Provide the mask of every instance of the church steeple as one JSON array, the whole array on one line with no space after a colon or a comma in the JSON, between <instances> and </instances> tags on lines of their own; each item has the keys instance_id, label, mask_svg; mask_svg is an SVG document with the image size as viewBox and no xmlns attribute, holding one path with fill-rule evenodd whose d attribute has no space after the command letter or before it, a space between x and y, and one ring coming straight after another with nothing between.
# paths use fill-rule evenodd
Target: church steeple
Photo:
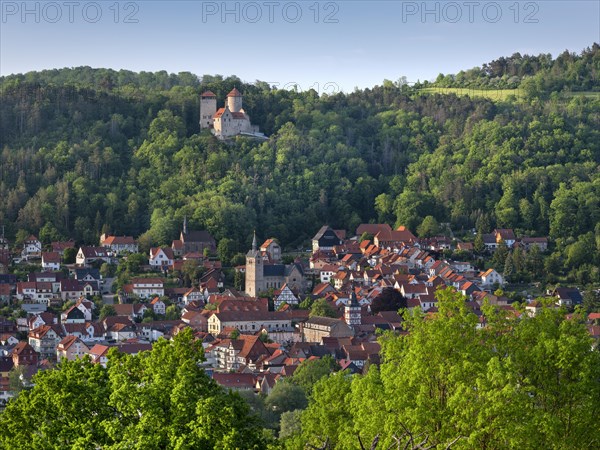
<instances>
[{"instance_id":1,"label":"church steeple","mask_svg":"<svg viewBox=\"0 0 600 450\"><path fill-rule=\"evenodd\" d=\"M254 232L252 244L252 251L255 252L257 251L257 242L256 233L254 229Z\"/></svg>"},{"instance_id":2,"label":"church steeple","mask_svg":"<svg viewBox=\"0 0 600 450\"><path fill-rule=\"evenodd\" d=\"M357 299L354 283L352 283L351 290L350 298L348 303L345 307L344 316L346 323L351 326L360 325L362 321L361 318L361 308L360 304Z\"/></svg>"}]
</instances>

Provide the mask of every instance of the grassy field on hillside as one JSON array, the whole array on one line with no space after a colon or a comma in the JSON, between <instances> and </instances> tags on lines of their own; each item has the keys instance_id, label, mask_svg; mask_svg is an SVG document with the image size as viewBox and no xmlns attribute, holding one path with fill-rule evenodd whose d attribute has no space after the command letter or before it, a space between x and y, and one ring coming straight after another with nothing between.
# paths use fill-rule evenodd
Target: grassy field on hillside
<instances>
[{"instance_id":1,"label":"grassy field on hillside","mask_svg":"<svg viewBox=\"0 0 600 450\"><path fill-rule=\"evenodd\" d=\"M466 88L429 87L419 90L424 93L452 94L461 95L467 95L473 97L483 97L498 101L506 100L509 96L513 96L519 99L523 99L525 96L525 91L519 88L515 89L488 89ZM563 93L565 97L584 96L590 98L595 97L600 99L600 92L586 91L581 92L573 92Z\"/></svg>"}]
</instances>

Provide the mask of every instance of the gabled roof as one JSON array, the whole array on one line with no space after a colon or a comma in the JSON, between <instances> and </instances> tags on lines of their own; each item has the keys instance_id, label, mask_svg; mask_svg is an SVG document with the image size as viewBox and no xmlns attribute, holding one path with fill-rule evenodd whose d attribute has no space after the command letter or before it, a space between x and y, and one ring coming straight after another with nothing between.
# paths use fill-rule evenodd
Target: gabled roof
<instances>
[{"instance_id":1,"label":"gabled roof","mask_svg":"<svg viewBox=\"0 0 600 450\"><path fill-rule=\"evenodd\" d=\"M237 388L248 389L254 389L256 381L255 375L248 373L213 373L213 378L220 386L231 389Z\"/></svg>"},{"instance_id":2,"label":"gabled roof","mask_svg":"<svg viewBox=\"0 0 600 450\"><path fill-rule=\"evenodd\" d=\"M89 351L89 349L78 337L73 335L69 335L64 338L59 342L58 346L58 350L63 350L63 351L67 350L73 345L78 342L82 345L84 345Z\"/></svg>"},{"instance_id":3,"label":"gabled roof","mask_svg":"<svg viewBox=\"0 0 600 450\"><path fill-rule=\"evenodd\" d=\"M57 252L42 252L42 261L45 263L60 263L61 261L61 257L59 253Z\"/></svg>"},{"instance_id":4,"label":"gabled roof","mask_svg":"<svg viewBox=\"0 0 600 450\"><path fill-rule=\"evenodd\" d=\"M199 230L195 231L190 231L187 233L182 233L183 242L191 242L210 243L214 243L215 241L212 235L208 231L204 230Z\"/></svg>"},{"instance_id":5,"label":"gabled roof","mask_svg":"<svg viewBox=\"0 0 600 450\"><path fill-rule=\"evenodd\" d=\"M107 236L102 243L104 245L134 245L135 243L135 239L131 236Z\"/></svg>"}]
</instances>

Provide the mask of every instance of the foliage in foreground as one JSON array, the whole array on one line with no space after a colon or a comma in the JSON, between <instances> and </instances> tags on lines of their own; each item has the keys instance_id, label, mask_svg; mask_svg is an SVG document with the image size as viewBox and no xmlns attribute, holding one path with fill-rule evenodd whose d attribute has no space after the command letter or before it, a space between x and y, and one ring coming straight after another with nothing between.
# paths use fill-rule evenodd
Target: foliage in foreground
<instances>
[{"instance_id":1,"label":"foliage in foreground","mask_svg":"<svg viewBox=\"0 0 600 450\"><path fill-rule=\"evenodd\" d=\"M348 449L375 448L415 448L420 443L429 448L478 449L540 448L555 449L597 448L600 444L597 431L597 415L600 410L600 353L592 348L592 342L580 317L566 318L563 310L546 308L536 317L505 318L505 314L487 310L488 327L480 330L478 318L468 310L461 295L447 290L438 292L439 314L425 318L419 315L406 318L411 333L405 336L386 335L381 339L383 363L380 368L372 366L366 375L351 377L342 371L316 383L308 408L301 415L302 429L284 441L286 448L302 449L307 444L313 448Z\"/></svg>"},{"instance_id":2,"label":"foliage in foreground","mask_svg":"<svg viewBox=\"0 0 600 450\"><path fill-rule=\"evenodd\" d=\"M248 405L236 394L222 390L197 364L203 360L202 345L194 341L189 329L177 334L173 341L158 340L151 351L133 356L111 352L107 369L81 360L61 363L58 369L41 372L34 379L35 386L10 402L0 417L0 448L5 449L126 449L259 449L267 447L262 429L256 418L250 414Z\"/></svg>"}]
</instances>

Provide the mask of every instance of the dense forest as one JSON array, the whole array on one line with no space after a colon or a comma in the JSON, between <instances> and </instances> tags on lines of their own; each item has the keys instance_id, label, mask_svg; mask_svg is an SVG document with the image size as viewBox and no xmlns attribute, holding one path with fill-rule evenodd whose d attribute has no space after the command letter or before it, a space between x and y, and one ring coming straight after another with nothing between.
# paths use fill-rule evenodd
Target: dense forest
<instances>
[{"instance_id":1,"label":"dense forest","mask_svg":"<svg viewBox=\"0 0 600 450\"><path fill-rule=\"evenodd\" d=\"M261 237L276 236L286 248L299 248L323 223L353 231L360 222L386 222L415 229L431 213L439 223L449 223L455 232L474 228L487 233L495 227L510 227L523 234L551 237L554 248L550 268L559 272L565 268L584 283L600 279L598 250L600 246L600 101L597 96L564 95L556 91L599 90L600 47L596 44L580 53L522 58L531 69L513 69L517 56L484 65L485 77L519 76L528 94L524 99L507 98L501 101L452 95L427 94L420 89L388 81L375 88L331 95L274 89L264 82L245 83L236 77L120 71L83 67L11 75L0 79L0 222L17 242L32 231L45 242L70 236L80 242L95 243L102 231L139 236L143 247L169 242L177 236L185 215L192 228L207 228L217 239L230 238L238 251L248 248L254 228ZM218 96L220 105L233 86L244 93L244 109L269 138L265 143L243 137L224 144L199 128L199 94L208 88ZM538 86L524 77L547 83ZM457 75L453 82L469 84Z\"/></svg>"},{"instance_id":2,"label":"dense forest","mask_svg":"<svg viewBox=\"0 0 600 450\"><path fill-rule=\"evenodd\" d=\"M531 55L516 53L509 57L502 57L478 67L448 75L440 74L435 81L435 85L446 87L507 88L516 88L521 87L540 95L563 91L600 91L599 79L600 78L598 44L594 44L591 48L587 48L579 54L567 51L562 52L555 60L550 54Z\"/></svg>"}]
</instances>

